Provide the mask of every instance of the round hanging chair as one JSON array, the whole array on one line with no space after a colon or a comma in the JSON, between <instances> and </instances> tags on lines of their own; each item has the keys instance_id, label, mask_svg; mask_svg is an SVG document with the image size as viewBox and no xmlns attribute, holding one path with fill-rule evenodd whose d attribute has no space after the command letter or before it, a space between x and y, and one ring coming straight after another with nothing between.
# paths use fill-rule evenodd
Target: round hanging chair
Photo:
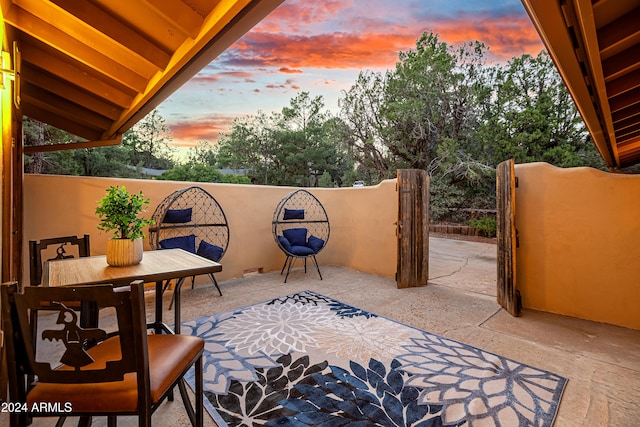
<instances>
[{"instance_id":1,"label":"round hanging chair","mask_svg":"<svg viewBox=\"0 0 640 427\"><path fill-rule=\"evenodd\" d=\"M284 282L286 283L291 267L295 258L303 258L306 274L306 258L312 258L321 280L323 279L315 256L327 245L330 233L330 225L326 211L318 199L308 191L300 189L291 193L281 200L274 213L272 224L273 236L279 248L285 253L286 258L280 274L282 274L287 267L287 271Z\"/></svg>"},{"instance_id":2,"label":"round hanging chair","mask_svg":"<svg viewBox=\"0 0 640 427\"><path fill-rule=\"evenodd\" d=\"M179 248L199 255L217 262L221 260L227 250L229 242L229 228L225 214L220 205L210 193L200 187L192 186L173 192L158 205L152 217L155 222L149 229L149 236L150 246L154 249L164 249ZM209 274L221 296L222 294L214 275Z\"/></svg>"}]
</instances>

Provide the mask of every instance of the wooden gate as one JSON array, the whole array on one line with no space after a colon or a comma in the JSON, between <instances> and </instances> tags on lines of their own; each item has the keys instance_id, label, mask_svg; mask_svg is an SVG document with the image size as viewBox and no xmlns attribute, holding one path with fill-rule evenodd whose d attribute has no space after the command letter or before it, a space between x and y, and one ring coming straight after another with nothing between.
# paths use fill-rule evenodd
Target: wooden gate
<instances>
[{"instance_id":1,"label":"wooden gate","mask_svg":"<svg viewBox=\"0 0 640 427\"><path fill-rule=\"evenodd\" d=\"M397 179L399 203L399 208L397 228L398 250L396 279L398 288L404 288L422 286L427 284L428 278L429 248L429 178L425 170L403 169L397 171Z\"/></svg>"},{"instance_id":2,"label":"wooden gate","mask_svg":"<svg viewBox=\"0 0 640 427\"><path fill-rule=\"evenodd\" d=\"M509 313L514 316L519 316L521 305L519 293L516 288L516 261L517 231L515 227L515 189L517 185L514 166L516 162L512 159L501 163L497 166L496 183L497 215L497 302Z\"/></svg>"}]
</instances>

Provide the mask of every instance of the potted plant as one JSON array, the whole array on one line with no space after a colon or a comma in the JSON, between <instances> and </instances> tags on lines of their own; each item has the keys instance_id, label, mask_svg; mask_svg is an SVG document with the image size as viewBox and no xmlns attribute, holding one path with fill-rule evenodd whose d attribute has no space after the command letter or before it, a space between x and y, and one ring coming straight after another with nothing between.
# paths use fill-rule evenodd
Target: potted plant
<instances>
[{"instance_id":1,"label":"potted plant","mask_svg":"<svg viewBox=\"0 0 640 427\"><path fill-rule=\"evenodd\" d=\"M108 265L115 266L125 266L138 264L142 259L143 248L142 240L145 235L142 228L150 224L154 224L153 220L140 217L139 213L144 212L150 200L144 197L141 190L138 194L130 193L124 187L110 186L106 191L106 195L100 200L96 212L100 220L98 230L109 232L114 230L114 235L107 243L106 257Z\"/></svg>"}]
</instances>

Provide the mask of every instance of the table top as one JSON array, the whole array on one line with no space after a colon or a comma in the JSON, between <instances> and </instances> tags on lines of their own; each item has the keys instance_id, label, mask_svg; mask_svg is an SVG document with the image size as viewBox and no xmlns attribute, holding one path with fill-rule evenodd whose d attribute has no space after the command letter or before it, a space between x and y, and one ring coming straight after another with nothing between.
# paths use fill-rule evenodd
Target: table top
<instances>
[{"instance_id":1,"label":"table top","mask_svg":"<svg viewBox=\"0 0 640 427\"><path fill-rule=\"evenodd\" d=\"M46 286L82 285L103 283L118 284L127 284L135 280L142 280L146 282L155 282L218 272L222 270L221 264L180 249L166 249L164 250L144 251L142 260L138 265L123 267L111 267L106 262L106 255L47 261L44 265L42 282Z\"/></svg>"}]
</instances>

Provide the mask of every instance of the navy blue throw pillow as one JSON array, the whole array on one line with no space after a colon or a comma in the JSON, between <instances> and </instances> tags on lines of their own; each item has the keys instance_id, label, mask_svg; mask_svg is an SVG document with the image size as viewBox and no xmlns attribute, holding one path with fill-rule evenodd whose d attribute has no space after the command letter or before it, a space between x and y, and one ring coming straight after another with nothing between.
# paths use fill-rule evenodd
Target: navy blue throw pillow
<instances>
[{"instance_id":1,"label":"navy blue throw pillow","mask_svg":"<svg viewBox=\"0 0 640 427\"><path fill-rule=\"evenodd\" d=\"M216 245L211 244L203 240L202 240L199 245L196 253L201 256L209 259L216 262L219 261L222 256L223 252L223 248Z\"/></svg>"},{"instance_id":2,"label":"navy blue throw pillow","mask_svg":"<svg viewBox=\"0 0 640 427\"><path fill-rule=\"evenodd\" d=\"M279 241L281 246L288 252L291 252L291 245L289 241L283 236L277 236L278 240Z\"/></svg>"},{"instance_id":3,"label":"navy blue throw pillow","mask_svg":"<svg viewBox=\"0 0 640 427\"><path fill-rule=\"evenodd\" d=\"M161 248L166 249L173 249L177 248L185 250L192 253L196 253L195 242L195 234L190 234L192 235L175 237L164 239L159 242Z\"/></svg>"},{"instance_id":4,"label":"navy blue throw pillow","mask_svg":"<svg viewBox=\"0 0 640 427\"><path fill-rule=\"evenodd\" d=\"M167 210L163 222L166 223L186 223L191 221L192 217L192 208L187 208L185 209Z\"/></svg>"},{"instance_id":5,"label":"navy blue throw pillow","mask_svg":"<svg viewBox=\"0 0 640 427\"><path fill-rule=\"evenodd\" d=\"M325 242L324 240L313 235L310 235L307 244L308 247L314 250L314 254L321 250Z\"/></svg>"},{"instance_id":6,"label":"navy blue throw pillow","mask_svg":"<svg viewBox=\"0 0 640 427\"><path fill-rule=\"evenodd\" d=\"M307 239L306 235L307 235L307 228L292 228L290 229L283 230L283 234L285 238L289 241L292 246L305 246Z\"/></svg>"},{"instance_id":7,"label":"navy blue throw pillow","mask_svg":"<svg viewBox=\"0 0 640 427\"><path fill-rule=\"evenodd\" d=\"M312 248L305 246L292 246L290 252L295 255L300 256L305 256L312 255L316 253Z\"/></svg>"},{"instance_id":8,"label":"navy blue throw pillow","mask_svg":"<svg viewBox=\"0 0 640 427\"><path fill-rule=\"evenodd\" d=\"M304 219L304 209L286 209L285 207L283 219L285 220L296 219Z\"/></svg>"}]
</instances>

